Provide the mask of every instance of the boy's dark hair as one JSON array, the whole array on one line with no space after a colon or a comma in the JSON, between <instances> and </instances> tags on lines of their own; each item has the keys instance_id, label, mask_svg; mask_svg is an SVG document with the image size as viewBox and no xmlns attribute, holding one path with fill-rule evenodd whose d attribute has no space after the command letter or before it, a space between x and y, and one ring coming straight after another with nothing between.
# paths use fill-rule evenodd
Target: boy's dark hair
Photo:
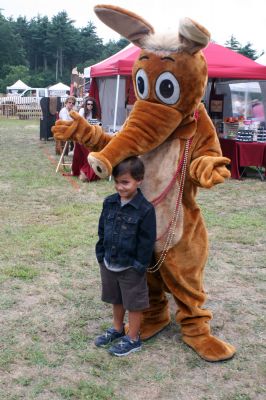
<instances>
[{"instance_id":1,"label":"boy's dark hair","mask_svg":"<svg viewBox=\"0 0 266 400\"><path fill-rule=\"evenodd\" d=\"M142 161L139 157L135 156L133 156L124 160L115 166L112 173L113 177L115 178L123 174L129 173L135 180L139 181L143 179L145 170L144 165Z\"/></svg>"}]
</instances>

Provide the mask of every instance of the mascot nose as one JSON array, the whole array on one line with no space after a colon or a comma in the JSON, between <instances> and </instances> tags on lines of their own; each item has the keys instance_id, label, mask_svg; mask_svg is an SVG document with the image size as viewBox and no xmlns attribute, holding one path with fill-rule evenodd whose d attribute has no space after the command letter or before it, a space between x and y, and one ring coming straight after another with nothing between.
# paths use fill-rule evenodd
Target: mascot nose
<instances>
[{"instance_id":1,"label":"mascot nose","mask_svg":"<svg viewBox=\"0 0 266 400\"><path fill-rule=\"evenodd\" d=\"M113 167L126 158L136 155L141 155L156 148L168 138L174 131L183 119L183 115L175 109L165 105L139 100L134 105L134 107L130 114L121 131L105 146L103 150L98 153L90 153L91 159L100 159L106 165L107 169L106 173L111 174ZM100 176L104 177L95 170Z\"/></svg>"},{"instance_id":2,"label":"mascot nose","mask_svg":"<svg viewBox=\"0 0 266 400\"><path fill-rule=\"evenodd\" d=\"M135 104L124 127L121 132L117 135L117 139L124 140L131 150L132 152L136 148L137 154L143 154L155 148L163 142L173 132L183 119L183 115L175 109L161 104L153 103L141 100L138 100Z\"/></svg>"}]
</instances>

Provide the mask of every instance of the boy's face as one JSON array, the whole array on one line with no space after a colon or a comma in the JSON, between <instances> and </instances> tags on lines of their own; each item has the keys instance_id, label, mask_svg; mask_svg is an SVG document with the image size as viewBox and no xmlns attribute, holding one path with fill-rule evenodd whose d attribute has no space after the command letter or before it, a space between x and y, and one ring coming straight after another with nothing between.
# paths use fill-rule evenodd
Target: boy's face
<instances>
[{"instance_id":1,"label":"boy's face","mask_svg":"<svg viewBox=\"0 0 266 400\"><path fill-rule=\"evenodd\" d=\"M124 173L126 174L119 175L118 177L114 178L115 184L115 188L121 198L121 200L125 200L127 201L133 198L136 193L137 193L137 189L141 182L134 179L129 173Z\"/></svg>"}]
</instances>

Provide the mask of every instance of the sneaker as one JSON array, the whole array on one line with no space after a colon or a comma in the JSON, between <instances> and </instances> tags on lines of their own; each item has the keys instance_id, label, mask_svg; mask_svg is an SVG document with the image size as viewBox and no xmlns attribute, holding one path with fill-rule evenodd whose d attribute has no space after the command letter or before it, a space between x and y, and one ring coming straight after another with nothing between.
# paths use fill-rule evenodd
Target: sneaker
<instances>
[{"instance_id":1,"label":"sneaker","mask_svg":"<svg viewBox=\"0 0 266 400\"><path fill-rule=\"evenodd\" d=\"M130 337L126 335L127 336L123 336L119 342L111 347L110 347L109 351L111 354L119 357L129 355L127 354L141 350L141 342L140 337L138 340L134 340L130 339Z\"/></svg>"},{"instance_id":2,"label":"sneaker","mask_svg":"<svg viewBox=\"0 0 266 400\"><path fill-rule=\"evenodd\" d=\"M124 326L121 333L116 330L112 327L110 328L108 328L106 332L104 334L97 337L94 342L97 347L103 347L107 345L115 340L120 338L124 336L125 335Z\"/></svg>"}]
</instances>

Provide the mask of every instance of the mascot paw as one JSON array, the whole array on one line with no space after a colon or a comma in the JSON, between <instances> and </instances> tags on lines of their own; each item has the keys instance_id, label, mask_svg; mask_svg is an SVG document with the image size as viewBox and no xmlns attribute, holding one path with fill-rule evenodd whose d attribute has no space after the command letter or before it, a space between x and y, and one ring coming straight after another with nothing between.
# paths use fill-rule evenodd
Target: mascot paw
<instances>
[{"instance_id":1,"label":"mascot paw","mask_svg":"<svg viewBox=\"0 0 266 400\"><path fill-rule=\"evenodd\" d=\"M145 330L146 329L141 329L140 334L140 336L143 341L148 340L160 333L170 324L170 320L169 322L165 323L165 325L159 325L155 330L155 326L151 331L151 329Z\"/></svg>"},{"instance_id":2,"label":"mascot paw","mask_svg":"<svg viewBox=\"0 0 266 400\"><path fill-rule=\"evenodd\" d=\"M93 153L93 152L88 155L88 162L94 171L96 175L100 177L101 178L105 178L111 175L112 171L112 167L108 160L103 157L99 158L99 154L97 153Z\"/></svg>"},{"instance_id":3,"label":"mascot paw","mask_svg":"<svg viewBox=\"0 0 266 400\"><path fill-rule=\"evenodd\" d=\"M194 337L184 335L182 338L185 343L198 353L200 357L207 361L214 362L219 361L223 361L232 358L237 350L233 346L211 335L207 334L206 335L192 336Z\"/></svg>"},{"instance_id":4,"label":"mascot paw","mask_svg":"<svg viewBox=\"0 0 266 400\"><path fill-rule=\"evenodd\" d=\"M141 328L140 333L140 337L142 341L148 340L155 336L164 330L170 323L170 321L164 323L164 325L160 324L155 327L154 325L153 329L146 329ZM125 326L125 331L127 335L129 332L129 326L127 323Z\"/></svg>"}]
</instances>

